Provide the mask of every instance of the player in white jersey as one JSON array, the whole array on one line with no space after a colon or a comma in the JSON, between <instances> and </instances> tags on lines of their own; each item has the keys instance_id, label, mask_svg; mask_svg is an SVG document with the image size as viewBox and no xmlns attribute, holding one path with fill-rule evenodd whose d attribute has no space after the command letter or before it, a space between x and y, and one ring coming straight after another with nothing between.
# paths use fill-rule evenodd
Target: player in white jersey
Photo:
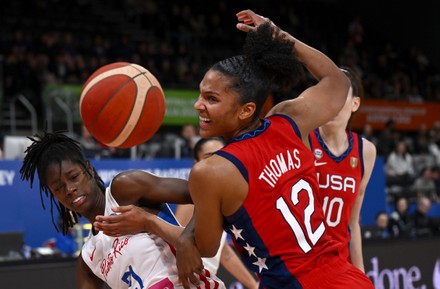
<instances>
[{"instance_id":1,"label":"player in white jersey","mask_svg":"<svg viewBox=\"0 0 440 289\"><path fill-rule=\"evenodd\" d=\"M85 159L78 142L61 133L44 133L31 138L33 142L28 148L20 171L22 179L30 181L31 188L36 171L39 179L40 194L44 193L51 199L51 208L56 207L60 214L63 233L78 222L78 217L83 216L92 224L97 215L108 215L115 214L112 209L121 205L134 204L157 215L163 202L191 203L186 181L173 178L161 178L145 171L135 170L124 172L116 176L109 187L105 188L104 183L88 160ZM121 234L111 237L92 229L89 237L83 247L77 265L77 278L78 288L102 288L106 282L112 289L139 288L159 289L183 288L178 278L176 259L172 245L176 241L184 228L167 224L166 241L151 233ZM201 266L198 272L199 282L190 288L225 288L224 283Z\"/></svg>"}]
</instances>

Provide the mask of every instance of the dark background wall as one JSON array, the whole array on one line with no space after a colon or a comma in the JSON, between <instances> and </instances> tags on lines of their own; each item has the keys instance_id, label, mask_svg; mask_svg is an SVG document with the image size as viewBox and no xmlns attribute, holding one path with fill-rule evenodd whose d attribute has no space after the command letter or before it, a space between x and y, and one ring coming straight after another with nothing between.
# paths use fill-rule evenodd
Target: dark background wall
<instances>
[{"instance_id":1,"label":"dark background wall","mask_svg":"<svg viewBox=\"0 0 440 289\"><path fill-rule=\"evenodd\" d=\"M403 1L393 0L379 0L361 1L339 0L340 8L346 14L360 14L366 30L365 41L383 43L390 40L404 47L419 47L439 68L440 64L440 1L432 0L407 0Z\"/></svg>"}]
</instances>

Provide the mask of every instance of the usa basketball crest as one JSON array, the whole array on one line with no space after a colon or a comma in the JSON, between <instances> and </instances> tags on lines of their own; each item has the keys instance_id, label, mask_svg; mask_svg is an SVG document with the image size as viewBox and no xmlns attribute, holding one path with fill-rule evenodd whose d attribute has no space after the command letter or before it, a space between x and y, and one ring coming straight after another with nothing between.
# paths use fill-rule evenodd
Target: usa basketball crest
<instances>
[{"instance_id":1,"label":"usa basketball crest","mask_svg":"<svg viewBox=\"0 0 440 289\"><path fill-rule=\"evenodd\" d=\"M352 168L356 168L357 167L359 162L358 158L354 157L351 157L350 160L350 165Z\"/></svg>"},{"instance_id":2,"label":"usa basketball crest","mask_svg":"<svg viewBox=\"0 0 440 289\"><path fill-rule=\"evenodd\" d=\"M314 150L314 155L316 160L318 160L322 158L323 157L323 153L322 150L317 148L317 149Z\"/></svg>"}]
</instances>

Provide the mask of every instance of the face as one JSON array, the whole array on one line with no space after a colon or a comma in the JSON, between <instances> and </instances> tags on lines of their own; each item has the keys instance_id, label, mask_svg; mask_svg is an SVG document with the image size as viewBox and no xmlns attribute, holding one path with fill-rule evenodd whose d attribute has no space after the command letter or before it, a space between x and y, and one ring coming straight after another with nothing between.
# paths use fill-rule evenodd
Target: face
<instances>
[{"instance_id":1,"label":"face","mask_svg":"<svg viewBox=\"0 0 440 289\"><path fill-rule=\"evenodd\" d=\"M407 153L406 152L406 143L402 141L398 143L397 146L396 151L401 154Z\"/></svg>"},{"instance_id":2,"label":"face","mask_svg":"<svg viewBox=\"0 0 440 289\"><path fill-rule=\"evenodd\" d=\"M201 160L205 159L209 157L215 152L224 147L223 143L217 140L211 140L207 142L203 144L203 145L198 153L198 159Z\"/></svg>"},{"instance_id":3,"label":"face","mask_svg":"<svg viewBox=\"0 0 440 289\"><path fill-rule=\"evenodd\" d=\"M380 228L386 228L388 224L388 216L385 214L380 214L378 217L377 222L377 226Z\"/></svg>"},{"instance_id":4,"label":"face","mask_svg":"<svg viewBox=\"0 0 440 289\"><path fill-rule=\"evenodd\" d=\"M424 214L428 214L428 211L429 213L431 207L431 203L430 199L426 198L423 197L419 202L419 210Z\"/></svg>"},{"instance_id":5,"label":"face","mask_svg":"<svg viewBox=\"0 0 440 289\"><path fill-rule=\"evenodd\" d=\"M193 137L197 135L197 133L196 128L192 125L184 125L182 129L182 135L185 139L189 140Z\"/></svg>"},{"instance_id":6,"label":"face","mask_svg":"<svg viewBox=\"0 0 440 289\"><path fill-rule=\"evenodd\" d=\"M60 167L56 162L48 167L46 183L47 183L49 189L57 200L64 206L70 210L81 214L86 217L91 214L90 213L91 208L95 208L97 203L97 197L102 194L93 177L88 174L79 164L76 164L69 160L63 160Z\"/></svg>"},{"instance_id":7,"label":"face","mask_svg":"<svg viewBox=\"0 0 440 289\"><path fill-rule=\"evenodd\" d=\"M241 128L240 113L242 106L238 103L239 96L236 92L229 90L229 81L224 75L216 71L209 70L205 75L200 84L200 95L193 107L199 112L199 134L203 137L223 136L225 139L229 140L238 134Z\"/></svg>"},{"instance_id":8,"label":"face","mask_svg":"<svg viewBox=\"0 0 440 289\"><path fill-rule=\"evenodd\" d=\"M336 115L334 119L329 122L339 124L345 127L347 124L352 114L353 113L357 111L360 105L360 97L356 96L353 96L353 91L351 87L350 87L345 104L338 114Z\"/></svg>"},{"instance_id":9,"label":"face","mask_svg":"<svg viewBox=\"0 0 440 289\"><path fill-rule=\"evenodd\" d=\"M404 212L406 211L408 207L408 203L406 199L400 199L397 203L397 210L400 212Z\"/></svg>"}]
</instances>

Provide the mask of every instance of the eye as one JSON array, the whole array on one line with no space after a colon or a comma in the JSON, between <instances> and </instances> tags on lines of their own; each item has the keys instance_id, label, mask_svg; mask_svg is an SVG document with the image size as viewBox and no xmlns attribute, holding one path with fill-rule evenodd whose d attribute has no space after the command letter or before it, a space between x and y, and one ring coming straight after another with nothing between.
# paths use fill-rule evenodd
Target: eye
<instances>
[{"instance_id":1,"label":"eye","mask_svg":"<svg viewBox=\"0 0 440 289\"><path fill-rule=\"evenodd\" d=\"M217 98L214 96L207 96L207 98L205 99L207 99L209 103L214 103L218 102Z\"/></svg>"},{"instance_id":2,"label":"eye","mask_svg":"<svg viewBox=\"0 0 440 289\"><path fill-rule=\"evenodd\" d=\"M63 190L64 186L65 185L59 184L61 185L57 185L55 188L54 192L57 193L61 192Z\"/></svg>"}]
</instances>

